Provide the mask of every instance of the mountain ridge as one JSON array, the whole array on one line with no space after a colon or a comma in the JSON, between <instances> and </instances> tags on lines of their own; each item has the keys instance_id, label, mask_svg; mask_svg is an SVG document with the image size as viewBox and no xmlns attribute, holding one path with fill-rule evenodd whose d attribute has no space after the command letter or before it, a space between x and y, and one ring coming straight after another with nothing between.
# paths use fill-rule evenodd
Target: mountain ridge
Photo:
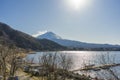
<instances>
[{"instance_id":1,"label":"mountain ridge","mask_svg":"<svg viewBox=\"0 0 120 80\"><path fill-rule=\"evenodd\" d=\"M65 48L65 47L62 46L50 40L46 39L37 39L23 32L16 30L12 28L8 25L4 23L0 22L0 44L1 44L5 45L3 44L10 45L14 45L21 48L35 50L61 50Z\"/></svg>"},{"instance_id":2,"label":"mountain ridge","mask_svg":"<svg viewBox=\"0 0 120 80\"><path fill-rule=\"evenodd\" d=\"M97 44L93 43L89 43L78 41L65 39L59 38L61 39L54 38L50 38L50 35L49 38L43 35L49 35L49 32L48 32L46 33L45 33L36 37L36 38L41 39L48 39L53 41L59 44L67 47L78 48L120 48L120 45L116 45L106 44L99 44L95 43ZM57 36L59 36L55 34L55 33L53 34Z\"/></svg>"}]
</instances>

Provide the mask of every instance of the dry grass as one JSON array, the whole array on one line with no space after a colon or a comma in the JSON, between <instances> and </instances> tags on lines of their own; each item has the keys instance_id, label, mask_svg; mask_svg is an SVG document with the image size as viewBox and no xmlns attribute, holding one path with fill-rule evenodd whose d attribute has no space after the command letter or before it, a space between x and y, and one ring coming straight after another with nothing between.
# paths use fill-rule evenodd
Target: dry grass
<instances>
[{"instance_id":1,"label":"dry grass","mask_svg":"<svg viewBox=\"0 0 120 80\"><path fill-rule=\"evenodd\" d=\"M31 78L31 74L29 74L22 71L24 70L20 69L16 72L16 74L19 78L21 80L43 80L41 77L37 77L33 76ZM45 80L47 79L43 79Z\"/></svg>"}]
</instances>

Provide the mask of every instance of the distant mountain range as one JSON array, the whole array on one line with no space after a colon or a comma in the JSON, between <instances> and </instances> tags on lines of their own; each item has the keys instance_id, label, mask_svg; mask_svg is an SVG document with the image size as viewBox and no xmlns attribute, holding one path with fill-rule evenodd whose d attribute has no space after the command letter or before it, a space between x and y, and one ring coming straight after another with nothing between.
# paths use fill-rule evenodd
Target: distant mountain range
<instances>
[{"instance_id":1,"label":"distant mountain range","mask_svg":"<svg viewBox=\"0 0 120 80\"><path fill-rule=\"evenodd\" d=\"M120 45L116 45L104 44L100 44L88 43L77 41L65 39L63 39L59 36L52 32L47 32L43 34L36 37L36 38L29 35L20 31L16 30L12 28L8 25L4 23L1 23L0 21L0 45L5 45L10 46L14 45L19 48L22 48L28 50L43 51L48 51L63 50L120 50Z\"/></svg>"},{"instance_id":2,"label":"distant mountain range","mask_svg":"<svg viewBox=\"0 0 120 80\"><path fill-rule=\"evenodd\" d=\"M68 48L81 49L79 48L84 49L97 49L95 50L99 49L97 50L101 49L101 50L105 49L109 50L108 49L114 50L118 49L116 50L120 49L120 45L116 45L106 44L99 44L89 43L77 41L73 40L63 39L59 36L52 32L47 32L41 35L37 36L37 39L48 39L53 41L63 46L70 47Z\"/></svg>"},{"instance_id":3,"label":"distant mountain range","mask_svg":"<svg viewBox=\"0 0 120 80\"><path fill-rule=\"evenodd\" d=\"M66 48L62 46L57 43L47 39L37 39L27 34L20 31L16 30L12 28L6 24L0 22L0 44L5 45L11 46L9 45L14 45L20 48L34 50L39 50L39 51L43 50L41 51L46 50L44 51L51 50L62 50Z\"/></svg>"}]
</instances>

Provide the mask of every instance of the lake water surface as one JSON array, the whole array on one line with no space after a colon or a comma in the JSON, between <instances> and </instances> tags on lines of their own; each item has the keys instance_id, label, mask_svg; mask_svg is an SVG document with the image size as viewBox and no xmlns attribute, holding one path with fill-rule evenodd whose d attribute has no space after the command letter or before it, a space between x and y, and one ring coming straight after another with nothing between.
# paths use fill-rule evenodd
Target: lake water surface
<instances>
[{"instance_id":1,"label":"lake water surface","mask_svg":"<svg viewBox=\"0 0 120 80\"><path fill-rule=\"evenodd\" d=\"M80 68L84 66L85 65L89 65L93 64L97 65L108 64L116 63L120 63L120 51L58 51L57 54L66 54L64 55L72 57L73 61L73 68L71 69L75 70ZM30 54L26 57L27 59L28 60L29 60L34 57L34 62L37 63L38 63L38 57L45 53L57 53L55 52L37 52L34 54ZM115 68L117 69L117 72L116 73L120 74L120 67Z\"/></svg>"}]
</instances>

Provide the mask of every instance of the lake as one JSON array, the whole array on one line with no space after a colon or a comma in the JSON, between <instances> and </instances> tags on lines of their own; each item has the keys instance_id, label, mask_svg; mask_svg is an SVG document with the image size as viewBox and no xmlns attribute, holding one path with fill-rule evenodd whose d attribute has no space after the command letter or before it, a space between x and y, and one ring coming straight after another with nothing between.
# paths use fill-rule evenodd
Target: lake
<instances>
[{"instance_id":1,"label":"lake","mask_svg":"<svg viewBox=\"0 0 120 80\"><path fill-rule=\"evenodd\" d=\"M93 64L97 65L108 64L116 63L120 63L120 51L58 51L57 54L65 54L66 56L70 56L73 60L73 64L72 69L75 70L80 68L84 66L85 65L89 65ZM32 59L34 56L34 58L33 62L36 63L38 63L39 62L38 57L45 53L57 53L55 52L37 52L34 54L30 54L25 58L28 60ZM120 67L115 67L114 69L117 74L120 74ZM89 74L94 75L92 76L96 76L96 74L93 74L95 72L92 72L92 74L91 73L90 71ZM98 74L101 75L98 73L97 72L97 76ZM104 74L106 74L105 72Z\"/></svg>"}]
</instances>

